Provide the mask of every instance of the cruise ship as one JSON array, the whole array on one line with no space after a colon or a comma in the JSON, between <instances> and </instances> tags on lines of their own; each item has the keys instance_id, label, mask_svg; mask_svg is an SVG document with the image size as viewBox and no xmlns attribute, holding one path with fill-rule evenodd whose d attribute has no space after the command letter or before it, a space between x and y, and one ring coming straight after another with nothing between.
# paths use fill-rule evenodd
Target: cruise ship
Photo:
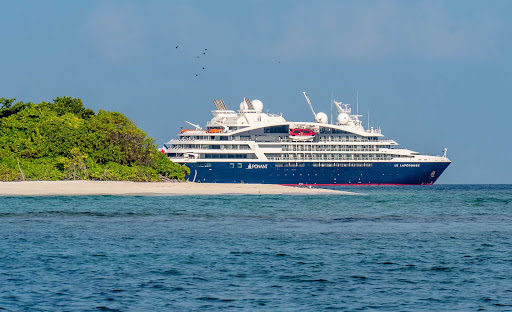
<instances>
[{"instance_id":1,"label":"cruise ship","mask_svg":"<svg viewBox=\"0 0 512 312\"><path fill-rule=\"evenodd\" d=\"M329 122L328 116L323 112L315 113L310 100L304 91L304 96L313 114L314 121L294 122L288 121L280 114L274 114L263 111L263 103L259 100L243 99L237 111L228 109L223 100L214 100L213 118L203 127L187 121L190 129L181 128L177 139L172 139L163 146L162 151L174 162L185 165L190 168L190 175L186 177L189 181L213 183L257 183L295 185L432 185L439 177L451 162L446 156L446 147L443 156L424 155L408 149L398 147L398 142L383 137L380 128L364 127L359 114L352 114L350 106L334 100L333 104L337 111L335 121Z\"/></svg>"}]
</instances>

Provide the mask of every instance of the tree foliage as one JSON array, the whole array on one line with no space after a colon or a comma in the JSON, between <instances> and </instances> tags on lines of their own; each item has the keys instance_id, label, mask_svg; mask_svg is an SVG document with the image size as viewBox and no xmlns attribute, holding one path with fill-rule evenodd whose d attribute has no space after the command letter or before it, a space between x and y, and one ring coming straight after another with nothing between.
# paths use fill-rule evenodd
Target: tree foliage
<instances>
[{"instance_id":1,"label":"tree foliage","mask_svg":"<svg viewBox=\"0 0 512 312\"><path fill-rule=\"evenodd\" d=\"M0 118L7 117L11 115L15 114L28 106L32 103L28 103L18 102L13 105L13 104L16 99L10 99L0 98L0 106L1 104L0 111Z\"/></svg>"},{"instance_id":2,"label":"tree foliage","mask_svg":"<svg viewBox=\"0 0 512 312\"><path fill-rule=\"evenodd\" d=\"M81 100L68 97L58 97L52 102L44 102L37 104L19 102L15 103L15 99L0 99L0 180L5 181L34 180L117 180L140 181L158 181L162 179L175 179L182 180L189 172L189 168L171 162L165 155L158 151L153 139L149 137L130 120L121 113L100 110L97 114L93 111L84 107Z\"/></svg>"}]
</instances>

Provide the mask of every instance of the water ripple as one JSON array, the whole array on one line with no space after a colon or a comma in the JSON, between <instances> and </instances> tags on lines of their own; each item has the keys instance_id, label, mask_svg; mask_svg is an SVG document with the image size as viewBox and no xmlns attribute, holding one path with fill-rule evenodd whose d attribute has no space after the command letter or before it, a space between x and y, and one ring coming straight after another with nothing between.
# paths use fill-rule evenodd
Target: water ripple
<instances>
[{"instance_id":1,"label":"water ripple","mask_svg":"<svg viewBox=\"0 0 512 312\"><path fill-rule=\"evenodd\" d=\"M55 197L0 197L0 310L15 311L150 311L231 310L314 311L319 310L436 311L511 310L512 198L512 186L439 186L365 188L365 196L296 196L233 196L121 197L113 196ZM354 191L353 187L341 188Z\"/></svg>"}]
</instances>

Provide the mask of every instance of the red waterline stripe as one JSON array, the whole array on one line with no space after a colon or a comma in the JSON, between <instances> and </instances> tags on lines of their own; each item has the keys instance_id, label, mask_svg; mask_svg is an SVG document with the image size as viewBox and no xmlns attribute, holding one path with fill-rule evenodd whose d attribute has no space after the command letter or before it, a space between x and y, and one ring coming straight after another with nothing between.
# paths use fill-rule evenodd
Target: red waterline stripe
<instances>
[{"instance_id":1,"label":"red waterline stripe","mask_svg":"<svg viewBox=\"0 0 512 312\"><path fill-rule=\"evenodd\" d=\"M425 184L409 184L389 183L357 183L343 184L339 183L341 184L281 184L279 185L288 186L402 186L423 185L433 185L433 183Z\"/></svg>"}]
</instances>

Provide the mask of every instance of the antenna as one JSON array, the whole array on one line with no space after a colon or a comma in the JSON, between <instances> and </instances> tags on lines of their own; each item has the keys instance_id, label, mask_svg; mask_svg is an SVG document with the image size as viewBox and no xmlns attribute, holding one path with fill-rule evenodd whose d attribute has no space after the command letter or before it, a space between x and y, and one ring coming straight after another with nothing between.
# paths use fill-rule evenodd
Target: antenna
<instances>
[{"instance_id":1,"label":"antenna","mask_svg":"<svg viewBox=\"0 0 512 312\"><path fill-rule=\"evenodd\" d=\"M330 102L331 106L331 124L333 124L333 89L331 89L331 98Z\"/></svg>"},{"instance_id":2,"label":"antenna","mask_svg":"<svg viewBox=\"0 0 512 312\"><path fill-rule=\"evenodd\" d=\"M360 115L358 113L358 90L356 90L356 115Z\"/></svg>"},{"instance_id":3,"label":"antenna","mask_svg":"<svg viewBox=\"0 0 512 312\"><path fill-rule=\"evenodd\" d=\"M304 91L303 94L305 96L306 100L307 101L312 112L314 116L316 122L317 120L317 116L314 110L310 100Z\"/></svg>"},{"instance_id":4,"label":"antenna","mask_svg":"<svg viewBox=\"0 0 512 312\"><path fill-rule=\"evenodd\" d=\"M369 131L370 127L370 111L368 108L368 128L367 128Z\"/></svg>"}]
</instances>

